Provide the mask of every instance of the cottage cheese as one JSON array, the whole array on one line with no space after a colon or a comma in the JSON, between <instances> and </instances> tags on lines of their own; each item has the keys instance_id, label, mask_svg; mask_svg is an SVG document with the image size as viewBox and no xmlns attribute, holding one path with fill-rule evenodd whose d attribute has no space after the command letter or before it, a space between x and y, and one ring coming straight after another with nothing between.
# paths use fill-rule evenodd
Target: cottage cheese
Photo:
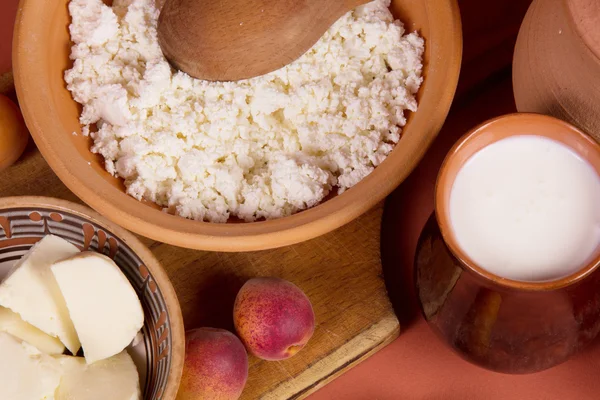
<instances>
[{"instance_id":1,"label":"cottage cheese","mask_svg":"<svg viewBox=\"0 0 600 400\"><path fill-rule=\"evenodd\" d=\"M237 82L211 82L194 79L184 73L173 70L163 56L157 40L157 21L159 13L152 0L115 0L111 8L100 0L70 0L73 69L66 71L65 79L74 99L84 106L80 119L84 133L94 139L92 151L104 157L107 171L124 179L128 194L138 199L150 200L183 217L213 222L225 222L232 216L247 221L282 217L318 204L335 188L341 193L371 173L392 151L406 122L404 110L417 110L416 94L421 84L423 41L416 33L405 34L402 22L395 21L389 10L390 0L376 0L343 16L311 50L292 64L264 76Z\"/></svg>"}]
</instances>

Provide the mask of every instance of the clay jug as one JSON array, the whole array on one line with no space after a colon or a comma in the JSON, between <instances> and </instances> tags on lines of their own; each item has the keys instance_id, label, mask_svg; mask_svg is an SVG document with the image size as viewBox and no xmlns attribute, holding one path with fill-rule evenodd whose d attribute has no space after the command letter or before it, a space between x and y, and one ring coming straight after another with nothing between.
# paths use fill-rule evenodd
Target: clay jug
<instances>
[{"instance_id":1,"label":"clay jug","mask_svg":"<svg viewBox=\"0 0 600 400\"><path fill-rule=\"evenodd\" d=\"M513 84L516 103L518 111L548 114L572 123L600 142L600 0L534 0L523 22L516 45L513 66Z\"/></svg>"},{"instance_id":2,"label":"clay jug","mask_svg":"<svg viewBox=\"0 0 600 400\"><path fill-rule=\"evenodd\" d=\"M415 256L415 281L418 297L424 317L435 333L451 348L468 361L494 371L515 374L533 373L558 365L584 349L595 339L600 331L600 248L596 252L590 261L582 265L579 271L558 279L537 281L517 281L491 273L475 262L462 248L452 227L450 212L450 195L458 172L475 153L498 141L525 133L542 136L567 146L592 165L600 177L600 145L583 132L563 121L543 115L522 113L503 116L486 122L471 131L453 146L441 167L435 189L435 212L421 234Z\"/></svg>"}]
</instances>

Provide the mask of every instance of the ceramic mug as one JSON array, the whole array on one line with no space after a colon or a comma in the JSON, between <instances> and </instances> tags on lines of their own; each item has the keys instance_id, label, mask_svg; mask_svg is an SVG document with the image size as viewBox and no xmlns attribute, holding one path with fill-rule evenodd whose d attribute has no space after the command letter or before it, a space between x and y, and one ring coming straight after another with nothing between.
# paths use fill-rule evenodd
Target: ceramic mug
<instances>
[{"instance_id":1,"label":"ceramic mug","mask_svg":"<svg viewBox=\"0 0 600 400\"><path fill-rule=\"evenodd\" d=\"M449 345L467 360L489 369L506 373L530 373L549 368L564 361L587 345L600 332L600 254L595 255L593 261L568 277L544 282L525 282L506 279L488 272L472 261L458 245L450 224L449 199L454 180L458 172L472 155L493 143L514 135L532 134L547 137L568 146L590 163L600 176L600 146L592 139L571 125L552 117L534 114L513 114L489 121L471 131L454 146L443 163L437 181L435 196L435 213L427 224L420 238L415 260L415 276L417 291L424 316L435 332Z\"/></svg>"}]
</instances>

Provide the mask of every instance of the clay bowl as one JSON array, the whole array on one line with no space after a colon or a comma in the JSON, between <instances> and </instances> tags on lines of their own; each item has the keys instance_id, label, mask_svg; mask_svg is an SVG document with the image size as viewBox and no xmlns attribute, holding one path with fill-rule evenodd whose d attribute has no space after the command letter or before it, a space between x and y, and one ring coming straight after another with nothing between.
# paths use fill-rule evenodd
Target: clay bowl
<instances>
[{"instance_id":1,"label":"clay bowl","mask_svg":"<svg viewBox=\"0 0 600 400\"><path fill-rule=\"evenodd\" d=\"M462 251L455 238L449 219L448 203L453 182L462 165L476 152L497 141L513 135L536 134L561 142L590 162L600 175L600 146L585 134L570 124L551 117L534 114L513 114L484 123L459 140L449 153L441 168L436 187L435 212L421 234L415 257L415 278L418 296L424 317L437 335L456 352L470 362L498 372L519 374L535 372L549 368L565 361L588 345L600 331L600 255L596 254L590 262L572 275L544 282L526 282L507 279L488 272L475 263Z\"/></svg>"},{"instance_id":2,"label":"clay bowl","mask_svg":"<svg viewBox=\"0 0 600 400\"><path fill-rule=\"evenodd\" d=\"M573 124L600 141L600 114L598 106L600 102L600 3L596 0L534 0L521 27L516 45L513 66L513 84L517 109L521 112L533 112L551 115Z\"/></svg>"},{"instance_id":3,"label":"clay bowl","mask_svg":"<svg viewBox=\"0 0 600 400\"><path fill-rule=\"evenodd\" d=\"M358 185L339 196L335 196L311 209L283 219L248 223L213 224L188 220L167 214L151 204L143 204L125 194L123 183L104 171L102 159L90 153L90 141L86 137L71 134L80 131L79 108L65 87L63 72L70 67L70 42L67 27L70 21L67 9L68 0L22 0L17 17L13 57L17 92L24 116L36 144L51 167L65 185L89 205L110 219L135 232L156 240L188 248L218 251L247 251L278 247L310 239L333 230L351 221L378 203L403 181L415 167L437 134L446 117L454 95L459 74L462 51L462 37L459 10L456 0L394 0L391 7L395 15L403 21L408 30L418 30L426 40L425 77L419 96L419 111L410 115L400 143L386 161Z\"/></svg>"},{"instance_id":4,"label":"clay bowl","mask_svg":"<svg viewBox=\"0 0 600 400\"><path fill-rule=\"evenodd\" d=\"M140 297L145 314L145 323L142 330L143 342L129 347L128 351L138 367L143 398L147 400L175 400L184 363L185 342L183 321L179 303L172 285L166 273L156 258L135 236L86 207L62 200L42 197L10 197L0 199L0 280L7 274L11 266L38 241L48 233L64 238L83 250L100 252L114 259L127 277Z\"/></svg>"}]
</instances>

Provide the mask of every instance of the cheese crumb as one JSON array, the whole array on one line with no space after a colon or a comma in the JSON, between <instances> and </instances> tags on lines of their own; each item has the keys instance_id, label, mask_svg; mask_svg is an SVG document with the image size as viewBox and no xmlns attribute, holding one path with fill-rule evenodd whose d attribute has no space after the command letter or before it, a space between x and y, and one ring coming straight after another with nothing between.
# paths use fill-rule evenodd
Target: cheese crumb
<instances>
[{"instance_id":1,"label":"cheese crumb","mask_svg":"<svg viewBox=\"0 0 600 400\"><path fill-rule=\"evenodd\" d=\"M91 151L104 156L106 171L123 178L129 195L154 202L183 217L213 222L226 222L231 216L247 221L284 217L318 204L335 188L341 193L356 184L383 162L400 139L401 129L406 123L405 111L417 111L416 94L422 82L423 39L415 33L406 34L401 21L395 21L389 10L390 0L376 0L347 14L334 24L318 43L297 61L273 73L239 82L210 82L194 79L184 73L172 69L164 57L157 40L157 21L159 13L152 0L115 0L111 8L100 0L70 0L73 68L66 72L65 79L74 99L84 106L80 119L83 134L92 136L94 143Z\"/></svg>"}]
</instances>

